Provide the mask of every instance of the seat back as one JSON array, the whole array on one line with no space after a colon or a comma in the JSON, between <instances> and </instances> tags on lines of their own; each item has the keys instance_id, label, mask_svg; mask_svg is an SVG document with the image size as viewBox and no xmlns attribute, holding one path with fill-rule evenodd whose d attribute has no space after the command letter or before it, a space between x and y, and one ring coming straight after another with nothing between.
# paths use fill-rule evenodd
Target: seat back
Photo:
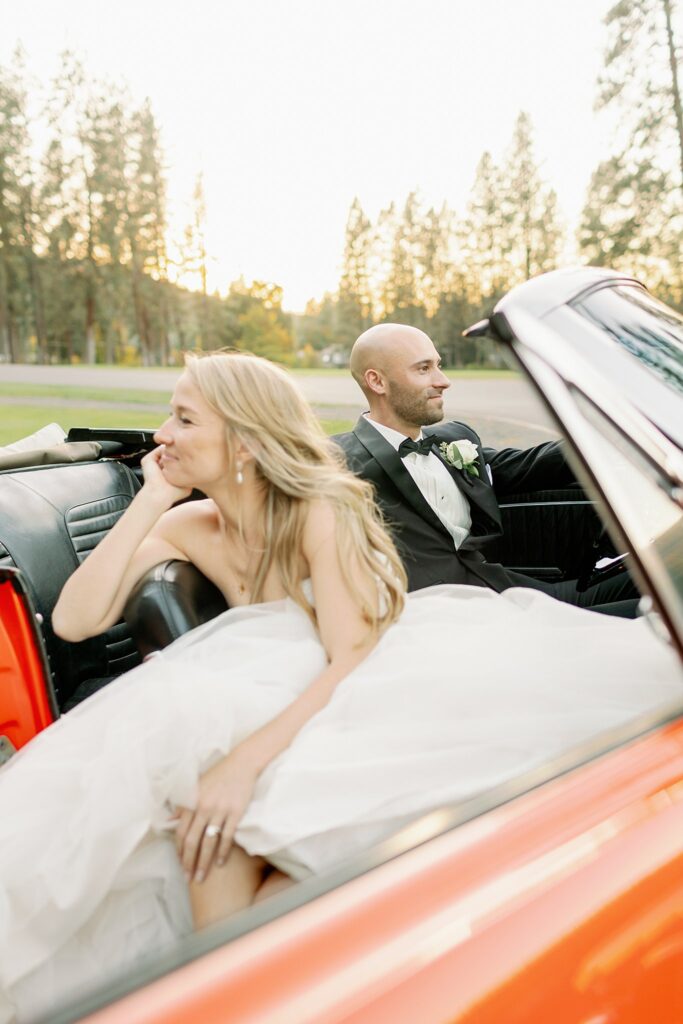
<instances>
[{"instance_id":1,"label":"seat back","mask_svg":"<svg viewBox=\"0 0 683 1024\"><path fill-rule=\"evenodd\" d=\"M579 488L568 488L560 490L546 490L510 497L500 504L503 528L502 535L488 543L482 550L489 562L501 562L507 569L547 580L575 579L580 573L584 562L601 530L601 524L594 505Z\"/></svg>"},{"instance_id":2,"label":"seat back","mask_svg":"<svg viewBox=\"0 0 683 1024\"><path fill-rule=\"evenodd\" d=\"M76 644L65 641L55 635L51 626L52 611L66 579L88 555L126 509L140 485L133 474L123 463L105 461L31 467L0 472L0 565L20 568L35 609L42 621L42 629L57 703L61 711L70 706L79 690L93 680L115 676L139 663L139 656L125 622L120 622L101 635Z\"/></svg>"},{"instance_id":3,"label":"seat back","mask_svg":"<svg viewBox=\"0 0 683 1024\"><path fill-rule=\"evenodd\" d=\"M178 560L169 560L154 567L143 576L131 593L124 609L124 616L140 652L144 658L162 649L188 631L208 621L226 610L228 605L218 588L201 573L192 563Z\"/></svg>"}]
</instances>

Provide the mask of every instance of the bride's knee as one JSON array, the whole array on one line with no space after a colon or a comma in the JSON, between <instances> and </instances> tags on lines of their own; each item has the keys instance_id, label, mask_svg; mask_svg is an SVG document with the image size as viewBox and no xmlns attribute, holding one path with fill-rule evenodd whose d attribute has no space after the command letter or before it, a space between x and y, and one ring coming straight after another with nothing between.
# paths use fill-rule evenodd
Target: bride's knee
<instances>
[{"instance_id":1,"label":"bride's knee","mask_svg":"<svg viewBox=\"0 0 683 1024\"><path fill-rule=\"evenodd\" d=\"M191 882L189 886L193 919L196 928L201 928L221 920L253 903L256 895L262 884L266 870L266 862L260 857L251 856L238 846L233 846L225 863L220 867L213 864L203 882Z\"/></svg>"},{"instance_id":2,"label":"bride's knee","mask_svg":"<svg viewBox=\"0 0 683 1024\"><path fill-rule=\"evenodd\" d=\"M273 895L289 887L294 884L294 879L276 869L272 869L265 873L261 884L255 894L253 902L256 903Z\"/></svg>"}]
</instances>

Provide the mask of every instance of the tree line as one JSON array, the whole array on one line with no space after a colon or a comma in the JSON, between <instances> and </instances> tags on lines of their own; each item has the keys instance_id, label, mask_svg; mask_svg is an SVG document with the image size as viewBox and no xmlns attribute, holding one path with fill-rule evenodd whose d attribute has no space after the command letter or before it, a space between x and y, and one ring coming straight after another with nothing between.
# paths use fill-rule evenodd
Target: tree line
<instances>
[{"instance_id":1,"label":"tree line","mask_svg":"<svg viewBox=\"0 0 683 1024\"><path fill-rule=\"evenodd\" d=\"M10 67L0 69L0 357L10 361L165 364L177 360L179 352L187 348L245 347L274 358L294 358L290 318L282 310L282 288L267 282L233 282L227 299L207 291L207 256L204 238L206 213L201 175L193 192L191 217L171 257L168 244L167 179L159 128L149 101L137 107L122 87L90 78L81 62L69 53L64 54L59 72L36 119L46 140L38 150L33 134L33 110L23 54L18 50ZM191 289L173 282L180 277L195 284Z\"/></svg>"},{"instance_id":2,"label":"tree line","mask_svg":"<svg viewBox=\"0 0 683 1024\"><path fill-rule=\"evenodd\" d=\"M554 190L543 181L534 154L532 123L527 113L520 113L504 160L497 166L489 152L482 154L464 216L460 218L446 205L425 209L416 192L410 193L400 208L393 203L381 211L373 224L366 216L357 198L352 203L347 221L340 282L336 293L308 306L307 315L296 326L305 345L324 344L345 351L361 331L375 321L395 320L427 330L449 365L488 362L492 357L491 347L484 341L462 339L462 330L488 313L493 303L514 285L559 265L565 235Z\"/></svg>"},{"instance_id":3,"label":"tree line","mask_svg":"<svg viewBox=\"0 0 683 1024\"><path fill-rule=\"evenodd\" d=\"M159 128L149 101L138 107L123 88L91 78L81 63L67 52L39 116L46 141L37 147L31 90L21 51L9 67L0 68L0 357L10 361L167 363L177 361L182 349L236 346L288 363L317 364L322 358L343 361L354 338L372 322L394 319L428 330L449 365L483 364L496 359L486 341L462 339L461 330L488 313L493 303L512 286L564 262L569 240L553 188L544 181L536 158L530 117L520 112L503 159L497 165L489 152L481 155L469 199L460 215L446 205L426 208L415 191L400 204L390 203L372 222L356 198L348 211L339 287L295 316L282 310L282 289L270 282L232 282L225 296L207 291L206 212L201 175L197 179L186 229L169 254L166 171ZM619 268L642 278L662 299L683 310L683 117L679 82L680 50L676 29L675 0L617 0L606 13L607 47L595 105L619 116L614 152L592 175L575 242L581 262Z\"/></svg>"},{"instance_id":4,"label":"tree line","mask_svg":"<svg viewBox=\"0 0 683 1024\"><path fill-rule=\"evenodd\" d=\"M556 193L543 179L534 152L532 124L527 114L520 112L509 147L499 166L487 152L480 159L470 197L460 218L446 206L423 210L415 193L408 196L401 210L390 204L372 224L355 199L347 223L339 292L311 305L299 331L309 344L324 342L344 352L357 334L373 321L395 319L427 330L451 366L487 362L493 356L486 342L462 339L461 330L487 315L497 300L514 285L564 262L566 250L574 247L582 263L621 270L638 277L666 302L683 312L683 118L680 87L681 53L674 0L617 0L606 13L607 45L596 97L596 110L610 110L618 121L614 153L593 171L573 247L559 214Z\"/></svg>"}]
</instances>

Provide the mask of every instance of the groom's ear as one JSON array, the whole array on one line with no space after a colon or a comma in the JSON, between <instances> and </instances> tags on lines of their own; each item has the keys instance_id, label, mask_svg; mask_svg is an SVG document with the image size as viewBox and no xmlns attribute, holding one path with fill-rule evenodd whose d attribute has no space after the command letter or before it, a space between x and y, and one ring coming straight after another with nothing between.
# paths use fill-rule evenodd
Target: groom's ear
<instances>
[{"instance_id":1,"label":"groom's ear","mask_svg":"<svg viewBox=\"0 0 683 1024\"><path fill-rule=\"evenodd\" d=\"M386 386L382 373L374 369L367 369L364 375L364 379L369 390L373 393L378 395L382 395L386 393Z\"/></svg>"}]
</instances>

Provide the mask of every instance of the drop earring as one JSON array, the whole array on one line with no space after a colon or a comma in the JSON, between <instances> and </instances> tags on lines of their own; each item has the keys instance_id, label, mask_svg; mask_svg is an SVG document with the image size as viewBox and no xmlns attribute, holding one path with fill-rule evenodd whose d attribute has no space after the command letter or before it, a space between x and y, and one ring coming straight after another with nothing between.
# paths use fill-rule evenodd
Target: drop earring
<instances>
[{"instance_id":1,"label":"drop earring","mask_svg":"<svg viewBox=\"0 0 683 1024\"><path fill-rule=\"evenodd\" d=\"M243 464L242 460L238 460L236 464L236 481L237 485L242 485L244 481L243 471Z\"/></svg>"}]
</instances>

